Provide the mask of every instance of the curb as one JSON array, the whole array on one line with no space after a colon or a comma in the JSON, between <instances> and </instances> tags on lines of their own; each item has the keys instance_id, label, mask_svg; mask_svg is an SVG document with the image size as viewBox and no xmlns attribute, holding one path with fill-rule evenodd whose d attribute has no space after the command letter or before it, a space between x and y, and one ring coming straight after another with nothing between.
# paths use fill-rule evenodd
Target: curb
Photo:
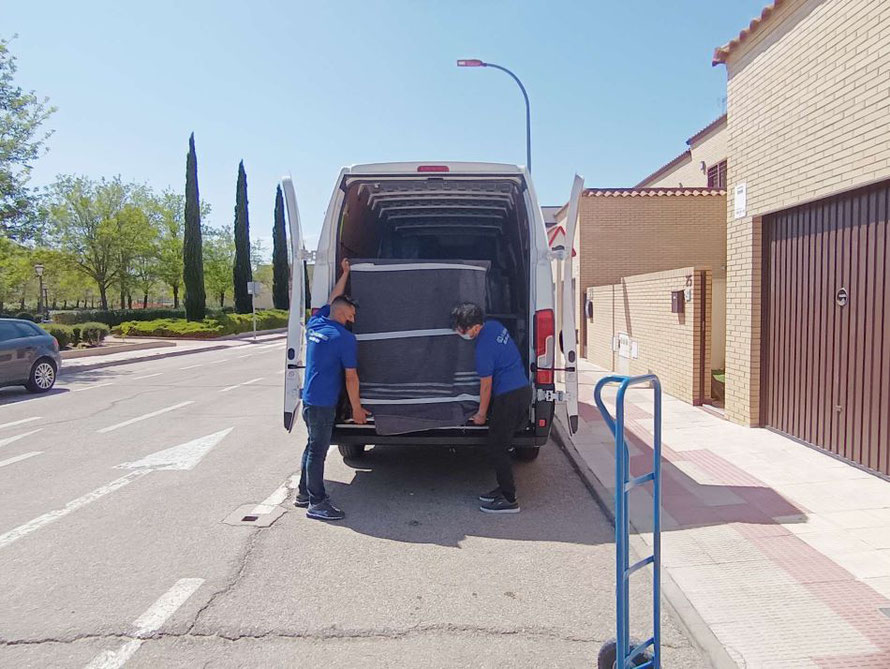
<instances>
[{"instance_id":1,"label":"curb","mask_svg":"<svg viewBox=\"0 0 890 669\"><path fill-rule=\"evenodd\" d=\"M164 337L163 340L173 342L180 341L191 342L206 341L210 342L249 339L253 338L254 333L252 331L245 333L241 333L208 339L184 337ZM267 330L259 330L255 333L257 337L273 334L279 334L288 332L288 328L278 328ZM157 341L159 337L132 335L125 337L121 337L121 341L132 340L138 341L145 340Z\"/></svg>"},{"instance_id":2,"label":"curb","mask_svg":"<svg viewBox=\"0 0 890 669\"><path fill-rule=\"evenodd\" d=\"M666 569L662 568L661 574L662 598L665 604L665 608L712 667L716 669L739 669L739 666L732 658L682 590L671 577ZM613 495L587 464L575 447L573 441L559 416L555 416L552 424L551 437L566 455L588 489L613 526L615 521ZM652 551L638 535L631 534L630 539L632 557L634 561L639 560L641 555L647 554Z\"/></svg>"},{"instance_id":3,"label":"curb","mask_svg":"<svg viewBox=\"0 0 890 669\"><path fill-rule=\"evenodd\" d=\"M115 347L121 350L112 350L97 348L63 351L62 356L63 361L68 360L80 359L86 357L100 357L104 355L110 355L123 352L128 352L176 346L173 342L140 342L142 343L124 344Z\"/></svg>"}]
</instances>

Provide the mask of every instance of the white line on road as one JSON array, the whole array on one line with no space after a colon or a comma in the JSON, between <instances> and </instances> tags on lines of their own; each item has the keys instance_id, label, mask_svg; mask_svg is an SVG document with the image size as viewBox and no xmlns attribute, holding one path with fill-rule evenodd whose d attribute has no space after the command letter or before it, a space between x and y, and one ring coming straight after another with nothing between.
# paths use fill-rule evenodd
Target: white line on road
<instances>
[{"instance_id":1,"label":"white line on road","mask_svg":"<svg viewBox=\"0 0 890 669\"><path fill-rule=\"evenodd\" d=\"M64 508L51 511L5 533L0 536L0 548L7 546L48 524L53 522L126 485L152 471L148 469L136 470L68 503Z\"/></svg>"},{"instance_id":2,"label":"white line on road","mask_svg":"<svg viewBox=\"0 0 890 669\"><path fill-rule=\"evenodd\" d=\"M264 377L258 377L244 382L240 385L249 385L257 382L263 380Z\"/></svg>"},{"instance_id":3,"label":"white line on road","mask_svg":"<svg viewBox=\"0 0 890 669\"><path fill-rule=\"evenodd\" d=\"M0 424L0 429L1 429L18 425L42 419L40 417L33 417L2 424Z\"/></svg>"},{"instance_id":4,"label":"white line on road","mask_svg":"<svg viewBox=\"0 0 890 669\"><path fill-rule=\"evenodd\" d=\"M179 370L187 370L196 368L204 365L207 363L197 363L199 364L195 364L186 366L179 368Z\"/></svg>"},{"instance_id":5,"label":"white line on road","mask_svg":"<svg viewBox=\"0 0 890 669\"><path fill-rule=\"evenodd\" d=\"M247 358L252 356L254 354L245 354L247 355L235 356L234 359L242 359Z\"/></svg>"},{"instance_id":6,"label":"white line on road","mask_svg":"<svg viewBox=\"0 0 890 669\"><path fill-rule=\"evenodd\" d=\"M102 429L98 430L99 433L107 433L120 428L172 411L194 403L194 401L185 401L162 409L115 424Z\"/></svg>"},{"instance_id":7,"label":"white line on road","mask_svg":"<svg viewBox=\"0 0 890 669\"><path fill-rule=\"evenodd\" d=\"M149 636L158 630L179 608L204 583L204 579L196 578L186 578L178 581L133 623L136 628L136 638L128 641L116 650L106 650L99 654L87 665L87 669L120 669L127 661L141 646L145 637Z\"/></svg>"},{"instance_id":8,"label":"white line on road","mask_svg":"<svg viewBox=\"0 0 890 669\"><path fill-rule=\"evenodd\" d=\"M108 386L113 385L113 382L105 382L107 383L96 384L90 385L82 388L78 388L70 391L73 392L80 392Z\"/></svg>"},{"instance_id":9,"label":"white line on road","mask_svg":"<svg viewBox=\"0 0 890 669\"><path fill-rule=\"evenodd\" d=\"M254 379L253 379L237 384L220 389L219 392L228 392L242 386L249 385L257 382L263 380L264 377L259 377Z\"/></svg>"},{"instance_id":10,"label":"white line on road","mask_svg":"<svg viewBox=\"0 0 890 669\"><path fill-rule=\"evenodd\" d=\"M261 503L254 507L251 513L253 515L262 515L270 513L287 499L290 490L298 488L300 474L294 474L282 484L267 498Z\"/></svg>"},{"instance_id":11,"label":"white line on road","mask_svg":"<svg viewBox=\"0 0 890 669\"><path fill-rule=\"evenodd\" d=\"M226 387L220 390L219 392L228 392L237 388L241 385L237 384L232 386Z\"/></svg>"},{"instance_id":12,"label":"white line on road","mask_svg":"<svg viewBox=\"0 0 890 669\"><path fill-rule=\"evenodd\" d=\"M0 468L10 465L37 455L41 454L43 452L30 452L22 455L17 456L4 460L0 461Z\"/></svg>"},{"instance_id":13,"label":"white line on road","mask_svg":"<svg viewBox=\"0 0 890 669\"><path fill-rule=\"evenodd\" d=\"M161 372L157 372L159 373L155 373L137 377L134 377L133 380L142 380L158 376L164 374Z\"/></svg>"},{"instance_id":14,"label":"white line on road","mask_svg":"<svg viewBox=\"0 0 890 669\"><path fill-rule=\"evenodd\" d=\"M34 434L41 431L44 428L40 428L18 435L17 435L0 440L0 447L2 447L15 442L23 438Z\"/></svg>"}]
</instances>

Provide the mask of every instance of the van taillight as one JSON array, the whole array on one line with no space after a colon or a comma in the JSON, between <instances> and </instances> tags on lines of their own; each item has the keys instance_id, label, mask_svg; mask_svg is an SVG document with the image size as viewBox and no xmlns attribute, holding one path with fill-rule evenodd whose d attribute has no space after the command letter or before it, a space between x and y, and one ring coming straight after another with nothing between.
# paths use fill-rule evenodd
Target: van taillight
<instances>
[{"instance_id":1,"label":"van taillight","mask_svg":"<svg viewBox=\"0 0 890 669\"><path fill-rule=\"evenodd\" d=\"M422 165L417 167L417 173L443 172L449 172L450 170L449 166L445 165Z\"/></svg>"},{"instance_id":2,"label":"van taillight","mask_svg":"<svg viewBox=\"0 0 890 669\"><path fill-rule=\"evenodd\" d=\"M535 311L534 323L536 366L536 384L553 384L554 378L554 354L555 330L554 313L552 309Z\"/></svg>"}]
</instances>

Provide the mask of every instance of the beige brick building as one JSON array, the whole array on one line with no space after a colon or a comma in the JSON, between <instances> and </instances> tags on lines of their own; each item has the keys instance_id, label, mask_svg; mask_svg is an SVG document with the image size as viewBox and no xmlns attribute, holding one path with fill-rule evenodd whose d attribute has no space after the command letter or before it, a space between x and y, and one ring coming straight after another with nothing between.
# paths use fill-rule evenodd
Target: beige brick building
<instances>
[{"instance_id":1,"label":"beige brick building","mask_svg":"<svg viewBox=\"0 0 890 669\"><path fill-rule=\"evenodd\" d=\"M729 419L747 425L768 425L887 473L888 425L884 417L890 413L890 392L884 393L882 377L890 373L887 281L875 282L870 277L886 278L887 228L886 194L890 176L890 2L883 0L777 0L733 40L715 51L714 64L725 64L728 84L728 131L726 408ZM790 385L800 375L817 374L817 380ZM802 306L786 308L786 294ZM830 360L845 361L832 369Z\"/></svg>"},{"instance_id":2,"label":"beige brick building","mask_svg":"<svg viewBox=\"0 0 890 669\"><path fill-rule=\"evenodd\" d=\"M727 117L725 113L687 140L687 149L682 153L638 183L636 188L667 187L708 187L722 189L726 188L727 150Z\"/></svg>"}]
</instances>

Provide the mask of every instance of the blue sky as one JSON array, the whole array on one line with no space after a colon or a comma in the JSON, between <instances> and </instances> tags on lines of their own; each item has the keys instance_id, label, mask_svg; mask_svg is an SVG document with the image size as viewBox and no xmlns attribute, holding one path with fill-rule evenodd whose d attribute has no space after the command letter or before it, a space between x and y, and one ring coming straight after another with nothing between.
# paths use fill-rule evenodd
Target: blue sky
<instances>
[{"instance_id":1,"label":"blue sky","mask_svg":"<svg viewBox=\"0 0 890 669\"><path fill-rule=\"evenodd\" d=\"M509 67L523 79L531 99L534 178L542 204L564 203L575 171L584 175L589 186L630 186L683 150L684 140L722 113L726 71L710 64L713 48L733 38L763 7L765 0L723 2L639 0L616 1L522 0L368 0L248 2L154 0L150 2L7 2L0 4L0 36L19 35L11 46L19 61L18 83L49 97L59 110L49 124L56 131L33 174L34 185L49 183L59 173L113 176L182 190L188 134L196 132L201 197L212 204L211 225L232 225L237 164L243 158L248 176L251 234L270 245L275 185L282 174L294 176L307 237L317 234L338 170L345 164L398 160L474 160L524 163L524 108L519 90L505 74L489 69L457 69L455 59L476 57Z\"/></svg>"}]
</instances>

